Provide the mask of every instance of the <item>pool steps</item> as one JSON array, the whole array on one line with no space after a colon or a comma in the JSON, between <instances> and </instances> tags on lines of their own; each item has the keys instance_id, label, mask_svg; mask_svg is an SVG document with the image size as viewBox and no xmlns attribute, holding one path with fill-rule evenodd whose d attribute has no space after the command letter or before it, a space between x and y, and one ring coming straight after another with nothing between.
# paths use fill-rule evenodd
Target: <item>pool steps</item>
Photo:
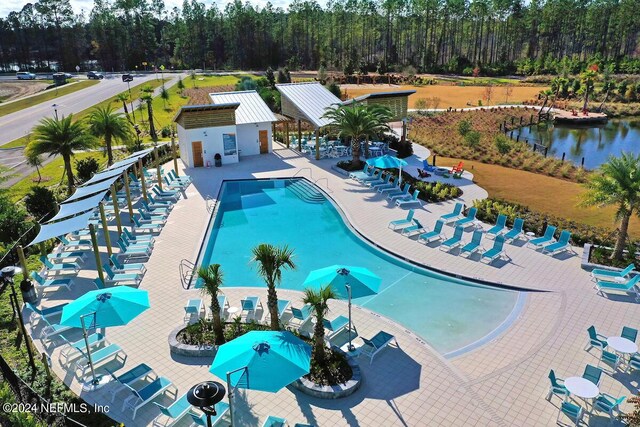
<instances>
[{"instance_id":1,"label":"pool steps","mask_svg":"<svg viewBox=\"0 0 640 427\"><path fill-rule=\"evenodd\" d=\"M308 203L324 203L326 200L325 196L310 183L303 179L289 180L290 183L287 187L290 191L302 200Z\"/></svg>"}]
</instances>

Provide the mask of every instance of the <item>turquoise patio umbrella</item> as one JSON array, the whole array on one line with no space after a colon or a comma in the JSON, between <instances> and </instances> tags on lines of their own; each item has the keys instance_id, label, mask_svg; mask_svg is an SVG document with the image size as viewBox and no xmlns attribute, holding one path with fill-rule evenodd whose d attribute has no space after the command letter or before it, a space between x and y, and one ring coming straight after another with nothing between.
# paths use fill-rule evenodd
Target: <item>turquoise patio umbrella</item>
<instances>
[{"instance_id":1,"label":"turquoise patio umbrella","mask_svg":"<svg viewBox=\"0 0 640 427\"><path fill-rule=\"evenodd\" d=\"M220 346L209 371L220 378L227 380L229 390L234 387L271 392L276 392L310 372L311 346L287 331L251 331Z\"/></svg>"},{"instance_id":2,"label":"turquoise patio umbrella","mask_svg":"<svg viewBox=\"0 0 640 427\"><path fill-rule=\"evenodd\" d=\"M315 289L329 285L340 299L348 299L348 308L349 326L348 331L349 339L348 350L352 351L355 349L352 344L352 340L351 299L377 294L381 283L381 278L376 275L368 269L362 267L339 265L334 265L320 269L311 271L303 283L304 287Z\"/></svg>"},{"instance_id":3,"label":"turquoise patio umbrella","mask_svg":"<svg viewBox=\"0 0 640 427\"><path fill-rule=\"evenodd\" d=\"M382 169L397 168L399 169L399 183L403 182L402 181L402 167L409 165L407 162L394 156L384 155L385 156L376 157L368 159L366 162L368 165Z\"/></svg>"},{"instance_id":4,"label":"turquoise patio umbrella","mask_svg":"<svg viewBox=\"0 0 640 427\"><path fill-rule=\"evenodd\" d=\"M100 382L95 376L87 333L87 327L100 328L125 325L150 307L148 293L147 291L124 286L105 289L100 289L88 292L66 305L63 309L60 324L64 326L82 327L86 346L86 352L93 379L91 384L96 385Z\"/></svg>"}]
</instances>

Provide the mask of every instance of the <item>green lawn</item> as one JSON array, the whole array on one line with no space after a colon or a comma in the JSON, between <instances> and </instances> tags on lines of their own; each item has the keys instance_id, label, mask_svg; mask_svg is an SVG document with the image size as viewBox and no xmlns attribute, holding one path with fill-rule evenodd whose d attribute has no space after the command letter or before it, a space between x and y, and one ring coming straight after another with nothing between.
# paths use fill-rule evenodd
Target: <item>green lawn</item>
<instances>
[{"instance_id":1,"label":"green lawn","mask_svg":"<svg viewBox=\"0 0 640 427\"><path fill-rule=\"evenodd\" d=\"M33 96L22 99L2 105L0 105L0 117L9 114L22 110L52 99L72 93L97 84L100 81L94 80L84 80L76 83L64 85L57 90L53 90Z\"/></svg>"}]
</instances>

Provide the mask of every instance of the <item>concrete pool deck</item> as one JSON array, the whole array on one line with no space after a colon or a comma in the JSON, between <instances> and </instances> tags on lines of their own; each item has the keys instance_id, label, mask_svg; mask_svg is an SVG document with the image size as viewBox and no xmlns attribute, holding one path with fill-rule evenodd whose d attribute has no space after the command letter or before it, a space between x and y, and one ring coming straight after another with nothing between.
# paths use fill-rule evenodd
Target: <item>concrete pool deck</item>
<instances>
[{"instance_id":1,"label":"concrete pool deck","mask_svg":"<svg viewBox=\"0 0 640 427\"><path fill-rule=\"evenodd\" d=\"M319 400L286 389L274 394L241 390L236 408L237 425L260 426L268 415L283 417L291 424L304 423L323 426L522 425L554 425L560 399L545 400L549 369L554 369L559 377L580 376L586 363L598 365L598 351L585 352L586 328L593 324L603 335L618 335L624 325L639 327L640 305L625 297L609 299L597 295L586 272L580 269L579 255L557 260L524 247L506 245L511 263L490 266L422 245L387 228L388 221L406 216L406 211L388 204L383 198L332 170L335 160L312 160L293 151L275 145L274 154L244 158L239 164L217 168L187 169L194 182L186 191L186 198L178 202L161 234L157 237L154 251L146 265L148 269L140 287L150 292L151 308L126 326L111 328L106 332L109 340L120 345L128 355L124 370L143 362L176 384L180 395L197 382L216 378L207 371L212 360L174 357L169 352L167 336L182 320L185 301L201 295L199 290L181 288L178 267L181 259L195 260L209 219L205 198L216 198L223 179L303 176L314 181L336 202L356 230L372 242L409 260L453 273L545 292L531 292L518 318L506 331L489 343L469 353L447 360L421 339L394 322L362 308L354 309L354 321L360 335L368 338L381 329L396 335L400 347L383 350L371 365L364 359L360 359L364 380L363 387L351 397L334 401ZM97 276L90 258L70 293L62 290L46 294L42 304L48 306L72 299L93 288L90 282ZM58 362L59 346L46 350L52 357L54 372L90 403L109 403L108 386L96 392L82 393L78 380ZM605 375L600 390L618 396L636 392L640 375L618 372L613 377ZM145 405L133 421L130 412L120 412L123 391L111 408L110 417L127 425L149 425L159 412L153 404ZM452 210L454 202L426 205L415 214L425 226L432 227L437 217ZM241 298L251 294L266 300L266 289L231 288L224 291L232 306L238 306ZM467 204L487 193L468 180L459 180L465 192L462 199ZM331 301L331 315L347 314L347 306L343 301ZM279 296L298 303L301 293L280 289ZM593 413L589 425L609 422L602 413ZM450 236L453 229L448 226L445 232ZM168 402L169 398L158 398L158 402Z\"/></svg>"}]
</instances>

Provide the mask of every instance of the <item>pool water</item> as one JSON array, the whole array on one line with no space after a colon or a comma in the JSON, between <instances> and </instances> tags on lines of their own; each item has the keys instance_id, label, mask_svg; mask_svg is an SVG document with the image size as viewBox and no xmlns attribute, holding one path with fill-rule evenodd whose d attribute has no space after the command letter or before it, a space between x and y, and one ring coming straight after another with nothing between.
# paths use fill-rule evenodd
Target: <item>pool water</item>
<instances>
[{"instance_id":1,"label":"pool water","mask_svg":"<svg viewBox=\"0 0 640 427\"><path fill-rule=\"evenodd\" d=\"M438 274L402 261L366 243L347 226L337 208L308 181L282 180L224 181L215 218L211 223L199 259L199 265L220 264L224 273L224 285L236 287L265 286L251 260L251 249L262 242L293 248L297 270L283 272L282 288L302 290L302 284L310 271L335 264L341 264L366 267L383 279L378 295L353 299L355 303L396 321L416 333L439 351L446 355L484 339L498 328L503 328L514 315L521 299L518 292L479 285ZM398 210L398 217L404 216L404 211Z\"/></svg>"}]
</instances>

